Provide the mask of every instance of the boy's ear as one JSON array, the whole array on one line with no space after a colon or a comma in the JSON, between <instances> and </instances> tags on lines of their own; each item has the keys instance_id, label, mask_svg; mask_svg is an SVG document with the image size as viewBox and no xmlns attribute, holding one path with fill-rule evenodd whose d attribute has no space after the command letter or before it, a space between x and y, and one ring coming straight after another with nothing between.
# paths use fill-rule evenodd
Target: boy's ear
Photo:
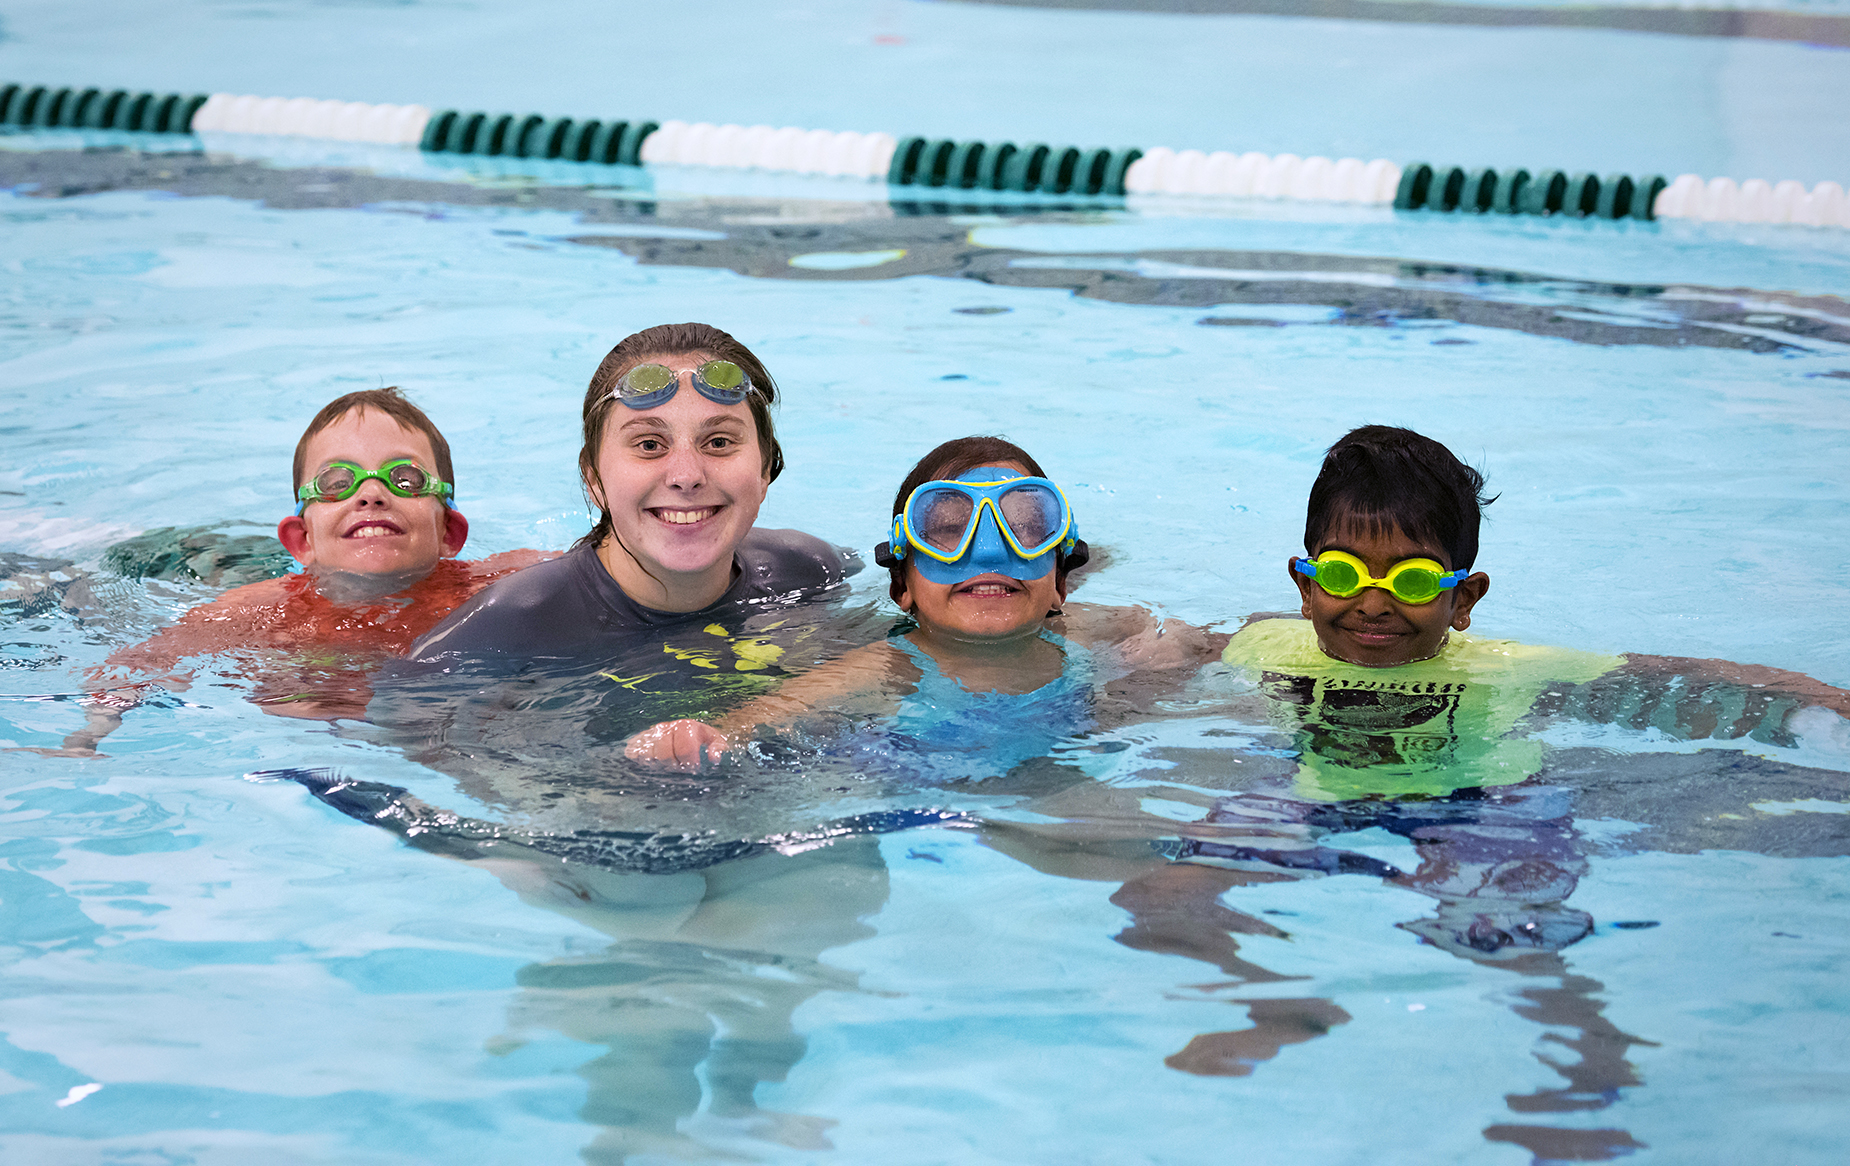
<instances>
[{"instance_id":1,"label":"boy's ear","mask_svg":"<svg viewBox=\"0 0 1850 1166\"><path fill-rule=\"evenodd\" d=\"M1453 629L1461 631L1468 629L1471 621L1470 614L1472 609L1488 592L1490 585L1489 575L1482 572L1477 572L1460 581L1454 590L1455 597L1451 625Z\"/></svg>"},{"instance_id":2,"label":"boy's ear","mask_svg":"<svg viewBox=\"0 0 1850 1166\"><path fill-rule=\"evenodd\" d=\"M444 511L446 525L442 540L442 557L454 557L459 554L468 536L469 523L465 516L458 510L446 507Z\"/></svg>"},{"instance_id":3,"label":"boy's ear","mask_svg":"<svg viewBox=\"0 0 1850 1166\"><path fill-rule=\"evenodd\" d=\"M305 565L309 565L312 559L305 520L299 516L289 516L280 521L277 528L277 537L291 555Z\"/></svg>"},{"instance_id":4,"label":"boy's ear","mask_svg":"<svg viewBox=\"0 0 1850 1166\"><path fill-rule=\"evenodd\" d=\"M1294 566L1298 558L1294 556L1287 559L1287 572L1300 594L1301 602L1301 613L1305 619L1311 618L1311 607L1312 593L1311 588L1315 586L1313 578L1299 573Z\"/></svg>"}]
</instances>

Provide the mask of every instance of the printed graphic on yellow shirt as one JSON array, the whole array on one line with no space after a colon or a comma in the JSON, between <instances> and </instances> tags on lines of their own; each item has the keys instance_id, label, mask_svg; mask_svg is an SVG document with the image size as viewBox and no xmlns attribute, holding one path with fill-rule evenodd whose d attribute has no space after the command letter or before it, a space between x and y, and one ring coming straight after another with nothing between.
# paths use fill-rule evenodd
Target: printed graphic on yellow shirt
<instances>
[{"instance_id":1,"label":"printed graphic on yellow shirt","mask_svg":"<svg viewBox=\"0 0 1850 1166\"><path fill-rule=\"evenodd\" d=\"M1232 637L1222 660L1251 674L1265 696L1274 724L1295 737L1299 754L1298 786L1304 795L1322 800L1445 795L1462 788L1504 785L1522 781L1540 769L1545 746L1511 731L1549 685L1585 683L1621 665L1619 657L1454 635L1435 659L1389 668L1367 668L1334 660L1320 652L1309 621L1277 619L1253 623Z\"/></svg>"}]
</instances>

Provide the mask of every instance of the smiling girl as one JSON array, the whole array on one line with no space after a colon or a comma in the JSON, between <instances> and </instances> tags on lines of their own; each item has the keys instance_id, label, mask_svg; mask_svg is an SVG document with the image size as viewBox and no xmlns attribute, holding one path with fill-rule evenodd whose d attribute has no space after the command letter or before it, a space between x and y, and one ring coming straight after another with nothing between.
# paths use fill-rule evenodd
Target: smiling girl
<instances>
[{"instance_id":1,"label":"smiling girl","mask_svg":"<svg viewBox=\"0 0 1850 1166\"><path fill-rule=\"evenodd\" d=\"M584 401L580 475L587 497L601 512L596 525L565 555L492 586L413 647L411 657L426 664L457 660L601 657L628 647L653 628L704 620L722 622L769 603L795 600L832 587L860 564L831 545L798 531L754 529L758 510L784 463L769 414L777 386L753 352L719 328L692 323L659 326L636 333L612 348L591 379Z\"/></svg>"},{"instance_id":2,"label":"smiling girl","mask_svg":"<svg viewBox=\"0 0 1850 1166\"><path fill-rule=\"evenodd\" d=\"M893 730L924 749L980 754L984 767L997 771L1046 752L1056 741L1093 725L1095 696L1106 683L1140 670L1147 673L1192 669L1226 641L1172 621L1161 623L1141 608L1067 607L1068 575L1089 556L1064 494L1022 448L996 437L968 437L944 443L919 460L895 496L891 539L876 549L876 560L892 574L888 593L915 626L784 683L776 693L754 699L714 724L686 719L660 723L630 738L626 752L633 758L690 769L718 759L760 727L792 723L820 710L890 717Z\"/></svg>"}]
</instances>

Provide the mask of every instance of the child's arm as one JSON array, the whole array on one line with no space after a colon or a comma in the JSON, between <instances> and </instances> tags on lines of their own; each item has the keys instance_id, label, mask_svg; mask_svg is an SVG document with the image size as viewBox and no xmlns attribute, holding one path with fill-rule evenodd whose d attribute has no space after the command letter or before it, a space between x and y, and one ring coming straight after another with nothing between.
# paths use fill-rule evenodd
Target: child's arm
<instances>
[{"instance_id":1,"label":"child's arm","mask_svg":"<svg viewBox=\"0 0 1850 1166\"><path fill-rule=\"evenodd\" d=\"M1834 687L1802 673L1767 666L1738 663L1724 660L1627 654L1624 672L1642 677L1680 679L1686 684L1725 684L1798 698L1808 704L1822 706L1850 718L1850 691Z\"/></svg>"},{"instance_id":2,"label":"child's arm","mask_svg":"<svg viewBox=\"0 0 1850 1166\"><path fill-rule=\"evenodd\" d=\"M179 661L190 656L224 653L251 647L276 620L287 597L280 580L271 579L239 587L185 612L175 623L158 630L145 641L113 651L104 664L89 671L91 681L101 686L132 676L173 682L184 688L191 674L174 672Z\"/></svg>"},{"instance_id":3,"label":"child's arm","mask_svg":"<svg viewBox=\"0 0 1850 1166\"><path fill-rule=\"evenodd\" d=\"M1735 738L1747 736L1782 743L1788 731L1791 715L1813 705L1850 718L1850 693L1795 671L1721 660L1627 654L1625 665L1594 681L1542 698L1536 710L1545 714L1568 712L1582 720L1654 728L1676 739Z\"/></svg>"},{"instance_id":4,"label":"child's arm","mask_svg":"<svg viewBox=\"0 0 1850 1166\"><path fill-rule=\"evenodd\" d=\"M1107 654L1120 665L1124 673L1184 671L1190 673L1219 658L1230 638L1230 634L1188 624L1178 619L1160 619L1146 607L1067 604L1063 615L1052 624L1055 630L1094 651Z\"/></svg>"},{"instance_id":5,"label":"child's arm","mask_svg":"<svg viewBox=\"0 0 1850 1166\"><path fill-rule=\"evenodd\" d=\"M777 691L758 696L710 724L690 718L659 723L631 736L625 750L631 759L693 769L718 759L757 728L790 725L822 709L847 710L869 706L868 711L890 713L897 702L894 693L917 684L920 670L901 652L884 641L857 648L828 663L785 681Z\"/></svg>"}]
</instances>

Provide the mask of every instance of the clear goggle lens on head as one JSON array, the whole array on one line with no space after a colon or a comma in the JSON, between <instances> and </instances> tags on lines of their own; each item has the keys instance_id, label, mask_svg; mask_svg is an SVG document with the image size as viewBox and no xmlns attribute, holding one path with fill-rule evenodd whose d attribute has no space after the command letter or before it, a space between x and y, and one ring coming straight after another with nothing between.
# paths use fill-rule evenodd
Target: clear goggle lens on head
<instances>
[{"instance_id":1,"label":"clear goggle lens on head","mask_svg":"<svg viewBox=\"0 0 1850 1166\"><path fill-rule=\"evenodd\" d=\"M1359 558L1341 551L1326 551L1314 560L1299 558L1293 560L1293 567L1298 573L1313 578L1326 593L1338 598L1349 598L1370 587L1382 588L1404 603L1417 605L1431 602L1444 591L1453 588L1470 573L1465 570L1447 572L1441 563L1425 558L1406 559L1394 564L1382 578L1373 577L1368 568Z\"/></svg>"},{"instance_id":2,"label":"clear goggle lens on head","mask_svg":"<svg viewBox=\"0 0 1850 1166\"><path fill-rule=\"evenodd\" d=\"M386 463L376 470L368 470L353 463L331 462L298 490L298 514L311 502L343 501L351 497L369 480L378 480L394 495L407 498L436 496L448 503L454 489L407 458Z\"/></svg>"},{"instance_id":3,"label":"clear goggle lens on head","mask_svg":"<svg viewBox=\"0 0 1850 1166\"><path fill-rule=\"evenodd\" d=\"M938 481L925 483L915 490L895 524L893 544L897 551L903 541L929 557L949 563L965 555L975 537L982 511L986 508L998 517L997 524L1012 553L1029 560L1055 549L1070 535L1071 510L1057 486L1048 479L1025 477L1001 482Z\"/></svg>"},{"instance_id":4,"label":"clear goggle lens on head","mask_svg":"<svg viewBox=\"0 0 1850 1166\"><path fill-rule=\"evenodd\" d=\"M607 398L620 401L630 408L641 410L655 407L673 398L680 386L680 373L659 363L647 363L633 367L621 376ZM716 403L730 405L742 402L754 387L749 375L736 363L724 360L711 360L692 370L693 387L703 396Z\"/></svg>"}]
</instances>

